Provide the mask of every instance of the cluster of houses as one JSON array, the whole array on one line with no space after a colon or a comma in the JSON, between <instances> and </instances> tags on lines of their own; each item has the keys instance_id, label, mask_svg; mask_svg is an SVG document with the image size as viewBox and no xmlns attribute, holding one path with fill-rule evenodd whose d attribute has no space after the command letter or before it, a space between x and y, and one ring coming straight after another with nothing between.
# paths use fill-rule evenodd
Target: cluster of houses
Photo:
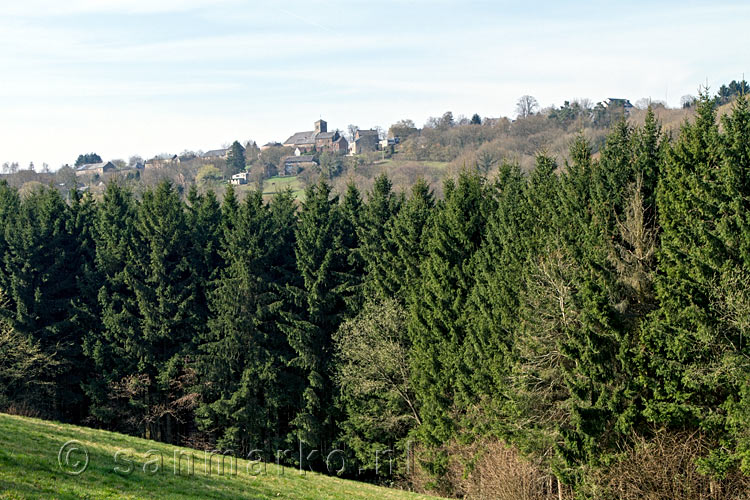
<instances>
[{"instance_id":1,"label":"cluster of houses","mask_svg":"<svg viewBox=\"0 0 750 500\"><path fill-rule=\"evenodd\" d=\"M356 155L385 149L398 143L398 138L380 139L378 131L373 129L357 129L350 143L338 130L329 132L326 121L320 119L314 123L314 130L295 133L283 142L270 142L260 147L261 151L275 147L287 147L294 148L294 154L281 158L277 174L284 176L296 175L305 168L318 165L314 153L323 151L343 155ZM213 161L226 160L229 154L229 148L208 151L199 155L192 153L180 155L161 155L133 166L119 168L111 162L82 165L76 168L76 176L102 174L118 171L145 170L156 169L197 160ZM249 173L242 172L232 176L230 183L240 185L249 183Z\"/></svg>"},{"instance_id":2,"label":"cluster of houses","mask_svg":"<svg viewBox=\"0 0 750 500\"><path fill-rule=\"evenodd\" d=\"M192 153L181 155L163 155L155 157L143 163L118 167L111 161L81 165L75 168L76 176L95 175L101 175L114 172L131 172L141 170L145 170L162 168L166 166L179 164L199 159L210 160L226 159L228 155L229 149L218 149L205 152L199 156Z\"/></svg>"},{"instance_id":3,"label":"cluster of houses","mask_svg":"<svg viewBox=\"0 0 750 500\"><path fill-rule=\"evenodd\" d=\"M314 123L314 129L309 131L296 132L283 142L269 142L260 147L261 151L277 147L283 147L294 148L294 154L282 157L279 166L278 175L285 176L294 176L307 167L313 167L318 165L314 152L327 152L337 154L359 155L368 152L372 152L391 147L398 143L398 138L385 139L381 140L378 131L373 129L366 130L362 129L356 131L351 143L338 131L329 132L326 121L320 119ZM249 183L249 173L242 172L232 176L230 182L235 185L243 185Z\"/></svg>"},{"instance_id":4,"label":"cluster of houses","mask_svg":"<svg viewBox=\"0 0 750 500\"><path fill-rule=\"evenodd\" d=\"M107 162L103 162L79 165L75 170L76 176L93 175L101 175L112 172L131 172L143 169L144 168L143 164L137 164L130 166L130 165L119 167L112 162L107 160Z\"/></svg>"},{"instance_id":5,"label":"cluster of houses","mask_svg":"<svg viewBox=\"0 0 750 500\"><path fill-rule=\"evenodd\" d=\"M356 155L379 150L397 143L397 139L380 139L378 131L373 129L357 129L350 144L338 131L329 132L325 121L321 119L314 123L314 130L295 133L283 143L270 143L265 145L260 149L281 145L287 147L294 147L296 156L312 151L327 151L335 153Z\"/></svg>"}]
</instances>

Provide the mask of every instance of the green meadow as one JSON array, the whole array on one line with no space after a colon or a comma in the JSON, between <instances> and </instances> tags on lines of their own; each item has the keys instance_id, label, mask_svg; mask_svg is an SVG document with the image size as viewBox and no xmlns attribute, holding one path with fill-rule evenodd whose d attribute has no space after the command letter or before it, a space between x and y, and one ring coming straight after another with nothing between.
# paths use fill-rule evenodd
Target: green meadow
<instances>
[{"instance_id":1,"label":"green meadow","mask_svg":"<svg viewBox=\"0 0 750 500\"><path fill-rule=\"evenodd\" d=\"M115 433L36 419L0 414L0 499L153 499L157 498L180 499L331 499L382 499L401 500L434 498L395 489L391 489L291 468L242 460L231 461L227 458L222 461L216 456L210 456L210 473L205 452L132 437ZM180 464L179 471L175 468L175 456ZM88 452L88 465L84 453L83 448Z\"/></svg>"}]
</instances>

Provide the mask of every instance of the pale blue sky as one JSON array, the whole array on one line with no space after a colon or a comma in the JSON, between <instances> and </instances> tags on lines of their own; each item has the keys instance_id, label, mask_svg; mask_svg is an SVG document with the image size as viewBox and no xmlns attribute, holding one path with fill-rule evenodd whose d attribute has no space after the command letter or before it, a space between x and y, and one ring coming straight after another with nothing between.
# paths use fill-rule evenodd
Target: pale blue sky
<instances>
[{"instance_id":1,"label":"pale blue sky","mask_svg":"<svg viewBox=\"0 0 750 500\"><path fill-rule=\"evenodd\" d=\"M639 2L341 1L129 0L0 0L0 161L48 163L54 168L74 160L80 152L96 151L105 159L214 148L235 140L280 141L296 131L312 129L312 122L322 116L331 128L387 126L400 119L410 118L419 124L450 109L456 115L513 116L518 96L533 94L543 106L560 105L564 100L585 97L595 102L610 97L666 99L675 107L683 94L695 94L700 83L716 86L741 77L747 63L747 30L750 25L750 6L742 2Z\"/></svg>"}]
</instances>

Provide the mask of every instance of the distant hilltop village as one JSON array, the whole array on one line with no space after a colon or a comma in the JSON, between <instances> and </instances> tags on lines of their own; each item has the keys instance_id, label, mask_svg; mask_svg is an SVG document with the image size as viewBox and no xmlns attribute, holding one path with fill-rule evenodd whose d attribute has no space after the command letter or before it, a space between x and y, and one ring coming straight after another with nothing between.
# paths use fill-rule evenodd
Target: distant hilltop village
<instances>
[{"instance_id":1,"label":"distant hilltop village","mask_svg":"<svg viewBox=\"0 0 750 500\"><path fill-rule=\"evenodd\" d=\"M404 120L391 127L387 135L376 129L360 129L354 126L349 132L349 141L339 130L329 131L326 120L320 119L314 122L313 130L295 132L282 143L276 142L269 142L258 148L254 143L245 144L244 149L258 149L257 155L268 150L289 148L291 154L283 155L275 165L265 165L265 176L279 175L283 176L296 175L304 168L319 166L319 153L327 153L339 156L355 156L373 152L391 150L402 140L414 133L421 133L410 120ZM124 172L136 169L152 170L190 162L228 161L231 155L231 148L222 148L199 153L186 152L180 155L159 155L144 162L118 167L110 162L78 165L76 175L102 174L109 172ZM609 98L590 111L592 119L608 111L618 109L628 115L634 107L627 98ZM427 123L425 128L445 128L463 124L461 120L454 123L452 113L448 112L439 118L432 118L433 124ZM231 182L235 184L245 184L249 178L249 173L240 171L232 174ZM525 111L520 112L519 116L527 117L534 114L535 99ZM466 122L474 125L483 123L477 114L470 120L462 119ZM500 123L499 119L485 118L484 125ZM566 101L561 111L570 107L570 103Z\"/></svg>"},{"instance_id":2,"label":"distant hilltop village","mask_svg":"<svg viewBox=\"0 0 750 500\"><path fill-rule=\"evenodd\" d=\"M320 119L314 122L312 130L295 132L283 142L269 142L259 147L252 140L242 145L238 141L228 147L201 152L186 151L180 154L161 154L146 160L136 156L127 163L123 160L102 161L95 153L81 155L72 169L79 189L84 190L102 186L107 178L117 176L122 178L140 180L144 174L147 178L168 176L176 172L181 172L197 181L204 179L217 182L229 182L236 185L242 185L276 176L285 177L296 176L305 171L323 172L332 177L344 168L344 159L356 157L361 164L373 158L361 159L364 154L381 152L391 154L395 145L400 142L399 132L407 134L417 130L414 126L390 130L389 137L378 129L361 129L349 125L347 138L340 130L329 131L327 121Z\"/></svg>"},{"instance_id":3,"label":"distant hilltop village","mask_svg":"<svg viewBox=\"0 0 750 500\"><path fill-rule=\"evenodd\" d=\"M275 148L293 148L293 153L282 158L279 164L279 175L294 175L307 166L317 165L316 153L326 152L338 155L360 155L365 153L378 151L398 143L399 137L381 138L377 129L355 129L350 143L339 130L329 131L327 122L321 118L314 123L314 129L309 131L296 132L283 142L269 142L258 148L260 152ZM188 153L180 155L160 155L150 159L138 167L148 170L198 160L208 161L221 160L227 160L230 154L230 148L223 148L208 151L200 154ZM87 164L78 170L83 174L93 172ZM111 164L106 172L117 170ZM246 144L245 149L253 146Z\"/></svg>"},{"instance_id":4,"label":"distant hilltop village","mask_svg":"<svg viewBox=\"0 0 750 500\"><path fill-rule=\"evenodd\" d=\"M322 119L315 121L313 130L297 132L293 134L283 142L269 142L258 148L256 155L260 157L262 153L274 149L290 152L281 156L275 165L264 165L266 178L276 175L283 176L292 176L297 175L306 168L315 168L319 166L319 154L326 153L337 156L353 156L383 150L398 144L401 139L397 136L381 139L379 131L375 129L355 129L351 131L351 142L347 140L339 130L329 131L327 122ZM224 148L206 152L199 155L164 155L150 159L143 164L144 169L162 168L166 166L196 160L205 161L230 160L231 148ZM242 186L250 181L250 172L241 171L231 174L230 183ZM255 144L247 144L244 148L248 150L256 148Z\"/></svg>"}]
</instances>

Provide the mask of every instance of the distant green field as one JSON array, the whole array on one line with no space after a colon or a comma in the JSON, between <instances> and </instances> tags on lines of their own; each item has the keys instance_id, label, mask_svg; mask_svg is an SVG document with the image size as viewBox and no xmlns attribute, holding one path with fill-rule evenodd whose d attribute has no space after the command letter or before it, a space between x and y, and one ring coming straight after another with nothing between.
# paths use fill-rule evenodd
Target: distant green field
<instances>
[{"instance_id":1,"label":"distant green field","mask_svg":"<svg viewBox=\"0 0 750 500\"><path fill-rule=\"evenodd\" d=\"M0 499L152 499L157 498L180 499L341 499L389 499L393 500L426 499L430 497L317 474L269 464L264 471L257 463L239 459L232 468L226 459L224 471L220 471L218 459L214 458L207 468L204 452L131 437L115 433L33 419L0 414ZM86 462L82 447L88 451L88 466L77 475L69 473L82 469ZM174 457L183 454L180 470L176 472ZM193 473L189 475L188 454L194 457Z\"/></svg>"},{"instance_id":2,"label":"distant green field","mask_svg":"<svg viewBox=\"0 0 750 500\"><path fill-rule=\"evenodd\" d=\"M287 188L291 188L298 199L304 194L304 188L297 176L276 176L267 179L264 181L263 190L263 195L270 195L282 191Z\"/></svg>"}]
</instances>

